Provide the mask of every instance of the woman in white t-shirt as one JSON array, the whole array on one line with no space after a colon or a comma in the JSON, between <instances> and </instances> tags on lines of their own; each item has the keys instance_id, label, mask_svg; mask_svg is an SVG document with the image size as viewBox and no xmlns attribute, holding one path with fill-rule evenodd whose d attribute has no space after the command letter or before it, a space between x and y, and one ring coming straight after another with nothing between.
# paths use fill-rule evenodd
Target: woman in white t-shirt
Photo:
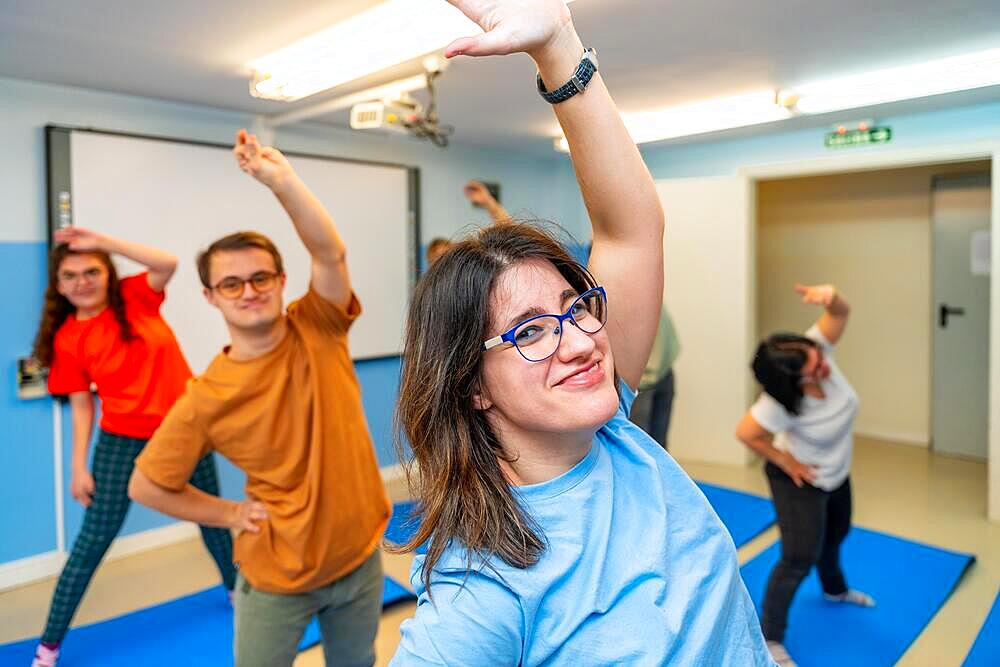
<instances>
[{"instance_id":1,"label":"woman in white t-shirt","mask_svg":"<svg viewBox=\"0 0 1000 667\"><path fill-rule=\"evenodd\" d=\"M852 505L849 474L853 443L853 426L858 406L858 396L833 360L833 349L843 333L849 316L849 305L832 285L795 286L805 304L821 305L826 311L804 336L786 333L774 333L759 345L753 361L753 372L765 391L737 425L737 437L766 460L765 470L776 508L781 536L782 556L770 574L761 616L763 633L774 658L782 667L794 665L783 644L789 606L800 583L815 564L827 599L873 607L872 597L848 587L839 562L840 546L850 529Z\"/></svg>"}]
</instances>

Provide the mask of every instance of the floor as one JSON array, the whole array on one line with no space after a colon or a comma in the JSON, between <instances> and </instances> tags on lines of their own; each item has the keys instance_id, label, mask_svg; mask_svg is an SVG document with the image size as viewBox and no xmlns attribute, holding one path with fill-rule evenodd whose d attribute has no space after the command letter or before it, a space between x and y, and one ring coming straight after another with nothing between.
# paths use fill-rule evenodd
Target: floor
<instances>
[{"instance_id":1,"label":"floor","mask_svg":"<svg viewBox=\"0 0 1000 667\"><path fill-rule=\"evenodd\" d=\"M984 463L936 456L921 448L858 438L852 475L855 497L855 524L911 539L977 555L977 559L952 596L898 664L904 667L960 665L976 635L1000 585L1000 525L986 521L986 467ZM218 583L216 570L197 539L105 564L98 572L78 614L76 624L85 624L171 599ZM43 623L55 580L48 580L0 594L0 643L36 635ZM766 495L766 483L758 466L741 467L681 462L692 477L708 482ZM413 602L393 607L383 615L377 640L378 666L387 664L399 639L399 624L413 614ZM409 556L384 554L385 572L402 582L408 582ZM741 563L747 561L778 538L773 527L738 551ZM295 667L317 667L324 664L320 647L301 653ZM388 490L395 500L404 499L406 491L397 485Z\"/></svg>"}]
</instances>

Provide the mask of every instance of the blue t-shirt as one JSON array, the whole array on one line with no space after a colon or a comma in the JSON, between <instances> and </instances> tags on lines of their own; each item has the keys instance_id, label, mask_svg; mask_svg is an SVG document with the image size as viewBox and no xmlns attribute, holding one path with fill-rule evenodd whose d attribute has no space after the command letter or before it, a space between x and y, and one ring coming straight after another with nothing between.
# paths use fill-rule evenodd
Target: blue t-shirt
<instances>
[{"instance_id":1,"label":"blue t-shirt","mask_svg":"<svg viewBox=\"0 0 1000 667\"><path fill-rule=\"evenodd\" d=\"M415 617L401 624L401 642L390 665L460 665L464 666L533 665L707 665L773 666L750 598L740 576L734 543L705 497L677 463L654 441L626 418L636 394L623 385L619 411L596 435L589 454L565 474L542 483L514 488L527 512L542 530L547 546L538 563L526 569L515 568L496 558L467 572L464 549L452 543L431 573L432 601L422 583L423 556L416 556L410 579L419 596Z\"/></svg>"}]
</instances>

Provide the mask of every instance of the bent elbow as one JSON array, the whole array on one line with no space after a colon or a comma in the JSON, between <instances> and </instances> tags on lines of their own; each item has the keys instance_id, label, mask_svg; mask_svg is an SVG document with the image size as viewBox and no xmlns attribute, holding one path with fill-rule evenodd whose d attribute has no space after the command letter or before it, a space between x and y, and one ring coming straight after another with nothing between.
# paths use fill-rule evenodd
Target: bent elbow
<instances>
[{"instance_id":1,"label":"bent elbow","mask_svg":"<svg viewBox=\"0 0 1000 667\"><path fill-rule=\"evenodd\" d=\"M142 473L136 469L132 474L129 481L127 492L129 498L134 501L144 505L148 504L149 497L148 490L148 483L145 479L141 479Z\"/></svg>"}]
</instances>

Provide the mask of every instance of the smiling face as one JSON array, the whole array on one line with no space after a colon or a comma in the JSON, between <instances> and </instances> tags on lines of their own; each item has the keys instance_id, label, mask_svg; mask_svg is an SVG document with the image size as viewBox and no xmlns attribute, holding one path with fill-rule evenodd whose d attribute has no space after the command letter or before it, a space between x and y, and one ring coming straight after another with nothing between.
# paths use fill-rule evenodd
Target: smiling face
<instances>
[{"instance_id":1,"label":"smiling face","mask_svg":"<svg viewBox=\"0 0 1000 667\"><path fill-rule=\"evenodd\" d=\"M228 325L234 328L246 331L268 331L283 315L283 291L285 276L281 274L270 289L258 292L249 282L244 283L240 295L232 298L223 296L215 286L228 278L248 279L259 273L277 273L274 259L269 252L260 248L251 247L234 250L217 251L211 255L209 267L209 282L214 287L204 289L205 299L219 309Z\"/></svg>"},{"instance_id":2,"label":"smiling face","mask_svg":"<svg viewBox=\"0 0 1000 667\"><path fill-rule=\"evenodd\" d=\"M609 341L605 329L589 335L566 320L559 346L553 355L540 362L529 362L511 345L502 345L482 353L482 389L476 401L478 407L485 410L496 433L526 437L577 433L589 438L614 415L618 408L618 397L614 384L614 365ZM500 334L527 318L543 313L562 314L576 298L577 293L551 262L533 259L514 264L501 273L490 296L490 337Z\"/></svg>"},{"instance_id":3,"label":"smiling face","mask_svg":"<svg viewBox=\"0 0 1000 667\"><path fill-rule=\"evenodd\" d=\"M56 276L56 290L73 305L77 312L78 317L92 317L108 305L109 270L100 257L95 254L76 253L66 255L59 264Z\"/></svg>"}]
</instances>

